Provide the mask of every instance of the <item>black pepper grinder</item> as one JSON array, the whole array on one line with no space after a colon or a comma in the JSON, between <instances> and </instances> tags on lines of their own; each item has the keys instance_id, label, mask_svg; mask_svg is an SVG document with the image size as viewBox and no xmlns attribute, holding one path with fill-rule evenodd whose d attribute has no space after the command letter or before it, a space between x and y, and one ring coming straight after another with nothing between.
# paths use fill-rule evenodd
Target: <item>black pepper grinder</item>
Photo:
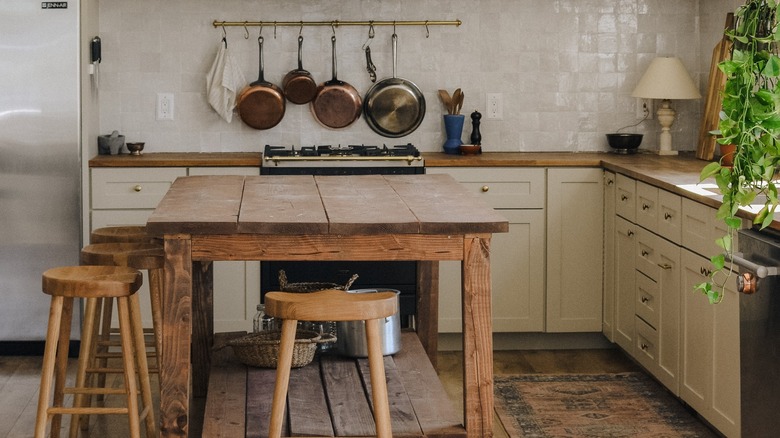
<instances>
[{"instance_id":1,"label":"black pepper grinder","mask_svg":"<svg viewBox=\"0 0 780 438\"><path fill-rule=\"evenodd\" d=\"M471 144L476 145L481 145L481 135L479 129L480 124L480 120L482 116L479 112L475 110L470 116L472 121L472 132L470 138Z\"/></svg>"}]
</instances>

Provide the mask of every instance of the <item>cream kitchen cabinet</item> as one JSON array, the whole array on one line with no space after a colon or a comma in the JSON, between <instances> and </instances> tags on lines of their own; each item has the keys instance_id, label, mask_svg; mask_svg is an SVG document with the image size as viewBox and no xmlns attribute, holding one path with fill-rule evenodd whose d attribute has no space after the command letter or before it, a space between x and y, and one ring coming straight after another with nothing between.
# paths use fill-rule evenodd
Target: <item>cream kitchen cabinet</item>
<instances>
[{"instance_id":1,"label":"cream kitchen cabinet","mask_svg":"<svg viewBox=\"0 0 780 438\"><path fill-rule=\"evenodd\" d=\"M614 232L614 246L612 250L614 257L614 290L612 294L614 298L614 341L633 357L634 354L635 324L636 262L635 258L637 231L639 227L625 219L621 217L616 217Z\"/></svg>"},{"instance_id":2,"label":"cream kitchen cabinet","mask_svg":"<svg viewBox=\"0 0 780 438\"><path fill-rule=\"evenodd\" d=\"M609 171L604 171L604 219L603 230L604 242L603 246L604 250L604 284L602 304L603 308L602 317L602 332L609 341L614 342L615 338L614 332L615 318L615 252L607 249L614 249L616 216L615 209L616 173Z\"/></svg>"},{"instance_id":3,"label":"cream kitchen cabinet","mask_svg":"<svg viewBox=\"0 0 780 438\"><path fill-rule=\"evenodd\" d=\"M259 174L259 169L250 167L193 167L135 168L91 168L91 215L88 227L94 229L106 226L137 225L144 224L175 179L180 176L218 174L253 175ZM251 330L253 317L260 298L260 273L259 262L214 262L214 326L217 331ZM140 294L142 305L142 317L145 326L151 326L151 316L149 312L147 279L145 276L143 289Z\"/></svg>"},{"instance_id":4,"label":"cream kitchen cabinet","mask_svg":"<svg viewBox=\"0 0 780 438\"><path fill-rule=\"evenodd\" d=\"M544 168L427 168L427 174L447 173L484 199L487 204L499 210L509 221L509 232L494 235L491 242L491 268L493 299L493 327L495 332L540 332L544 330L545 288L544 234L545 172ZM462 331L461 312L460 265L456 262L440 262L439 332L458 332Z\"/></svg>"},{"instance_id":5,"label":"cream kitchen cabinet","mask_svg":"<svg viewBox=\"0 0 780 438\"><path fill-rule=\"evenodd\" d=\"M603 267L603 204L603 170L599 168L548 168L547 173L547 203L546 270L547 274L546 293L546 332L600 332L602 327Z\"/></svg>"},{"instance_id":6,"label":"cream kitchen cabinet","mask_svg":"<svg viewBox=\"0 0 780 438\"><path fill-rule=\"evenodd\" d=\"M727 437L739 437L741 432L740 413L740 356L739 297L733 275L726 289L724 299L718 305L711 305L703 295L693 291L693 286L704 281L711 266L709 260L687 249L682 249L682 288L683 292L682 309L682 363L680 397Z\"/></svg>"}]
</instances>

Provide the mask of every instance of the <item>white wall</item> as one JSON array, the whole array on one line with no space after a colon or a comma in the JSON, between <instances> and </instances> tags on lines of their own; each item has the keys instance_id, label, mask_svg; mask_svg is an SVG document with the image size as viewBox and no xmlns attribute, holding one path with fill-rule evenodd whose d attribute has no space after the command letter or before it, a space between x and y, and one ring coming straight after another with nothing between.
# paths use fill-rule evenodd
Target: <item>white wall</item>
<instances>
[{"instance_id":1,"label":"white wall","mask_svg":"<svg viewBox=\"0 0 780 438\"><path fill-rule=\"evenodd\" d=\"M603 134L636 122L635 101L629 94L653 56L662 55L680 56L703 91L706 86L710 56L726 14L740 4L739 0L344 0L333 1L299 0L252 1L248 0L99 0L100 35L103 41L99 104L101 133L118 129L131 141L146 141L145 152L180 151L260 151L265 144L394 144L412 142L424 151L440 151L444 138L441 117L443 110L435 90L462 88L466 97L463 111L467 116L474 108L484 112L486 93L504 93L504 120L484 120L481 127L484 151L608 151ZM425 94L429 111L417 132L398 140L379 137L361 120L343 130L327 130L316 123L306 106L288 105L284 120L272 130L257 131L243 125L237 116L230 125L213 112L205 101L205 77L214 57L223 32L210 24L214 21L299 20L464 20L461 27L431 27L428 39L423 27L399 27L399 76L415 81ZM365 93L370 86L362 47L367 35L367 28L343 27L338 29L339 77ZM278 28L275 40L273 27L264 28L266 79L279 84L285 73L295 67L298 28ZM330 78L330 27L305 27L304 65L320 83ZM694 150L703 101L674 101L679 116L673 130L675 149ZM249 82L257 78L257 28L249 27L250 39L243 39L244 28L228 28L228 41ZM391 75L390 27L379 27L371 47L379 78ZM155 104L157 92L175 93L175 121L155 121ZM656 149L658 124L651 119L635 129L646 134L642 148ZM462 137L467 140L471 130L468 121Z\"/></svg>"}]
</instances>

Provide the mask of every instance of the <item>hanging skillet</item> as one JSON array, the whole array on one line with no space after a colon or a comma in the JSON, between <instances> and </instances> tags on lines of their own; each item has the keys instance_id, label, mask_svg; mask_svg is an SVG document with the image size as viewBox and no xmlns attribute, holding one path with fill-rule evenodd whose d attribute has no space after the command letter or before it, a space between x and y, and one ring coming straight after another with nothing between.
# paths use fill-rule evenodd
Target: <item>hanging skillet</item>
<instances>
[{"instance_id":1,"label":"hanging skillet","mask_svg":"<svg viewBox=\"0 0 780 438\"><path fill-rule=\"evenodd\" d=\"M397 36L394 32L392 36L393 77L384 79L372 86L366 94L363 105L364 114L369 127L380 135L393 138L408 135L417 129L423 120L426 109L424 96L418 87L410 81L396 76L397 54Z\"/></svg>"},{"instance_id":2,"label":"hanging skillet","mask_svg":"<svg viewBox=\"0 0 780 438\"><path fill-rule=\"evenodd\" d=\"M316 94L310 105L313 115L318 122L327 127L336 129L350 126L360 115L362 106L361 96L353 86L337 79L336 48L336 38L334 34L331 38L332 44L332 69L333 75L332 79L318 86Z\"/></svg>"},{"instance_id":3,"label":"hanging skillet","mask_svg":"<svg viewBox=\"0 0 780 438\"><path fill-rule=\"evenodd\" d=\"M250 84L240 93L237 106L239 115L243 122L253 128L261 130L269 129L277 125L284 117L286 100L282 91L278 86L264 80L263 45L263 36L258 36L259 54L259 76L258 80Z\"/></svg>"},{"instance_id":4,"label":"hanging skillet","mask_svg":"<svg viewBox=\"0 0 780 438\"><path fill-rule=\"evenodd\" d=\"M309 103L315 96L317 85L310 72L304 69L302 65L302 50L303 38L300 34L298 37L298 68L287 73L283 79L282 86L286 98L291 102L297 104L302 104Z\"/></svg>"}]
</instances>

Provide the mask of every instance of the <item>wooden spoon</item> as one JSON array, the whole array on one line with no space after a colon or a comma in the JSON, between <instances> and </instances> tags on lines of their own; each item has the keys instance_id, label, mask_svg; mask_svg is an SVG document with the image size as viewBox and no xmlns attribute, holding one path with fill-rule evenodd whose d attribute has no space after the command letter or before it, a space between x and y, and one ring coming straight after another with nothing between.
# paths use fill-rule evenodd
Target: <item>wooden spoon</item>
<instances>
[{"instance_id":1,"label":"wooden spoon","mask_svg":"<svg viewBox=\"0 0 780 438\"><path fill-rule=\"evenodd\" d=\"M441 88L438 92L441 100L445 106L448 112L448 114L453 114L453 102L451 97L447 91L442 89Z\"/></svg>"},{"instance_id":2,"label":"wooden spoon","mask_svg":"<svg viewBox=\"0 0 780 438\"><path fill-rule=\"evenodd\" d=\"M452 97L453 103L453 114L460 114L460 111L462 107L464 96L464 95L460 88L459 88L454 91L453 98Z\"/></svg>"}]
</instances>

